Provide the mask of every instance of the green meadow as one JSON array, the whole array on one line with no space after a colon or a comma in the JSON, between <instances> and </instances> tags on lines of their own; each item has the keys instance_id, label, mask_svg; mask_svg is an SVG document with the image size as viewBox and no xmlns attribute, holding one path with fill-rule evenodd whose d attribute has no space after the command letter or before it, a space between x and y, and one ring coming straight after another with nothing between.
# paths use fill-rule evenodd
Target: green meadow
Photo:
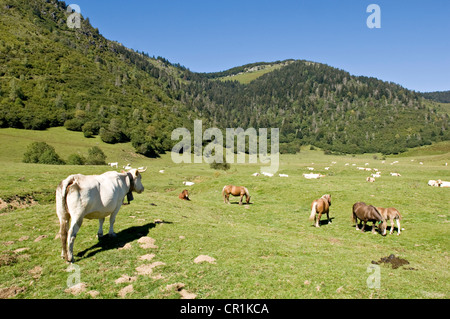
<instances>
[{"instance_id":1,"label":"green meadow","mask_svg":"<svg viewBox=\"0 0 450 319\"><path fill-rule=\"evenodd\" d=\"M411 150L401 155L384 157L380 154L335 156L305 147L297 155L280 155L280 169L274 177L252 176L254 172L260 172L261 164L231 164L229 171L213 170L206 164L174 164L169 153L153 160L136 154L130 144L105 144L98 138L85 139L82 133L71 132L61 128L54 128L44 131L0 129L0 164L3 168L0 189L3 208L0 212L0 297L21 299L40 298L146 298L159 299L198 298L270 298L303 299L403 298L448 299L450 290L449 255L450 242L449 209L450 189L427 186L429 179L450 180L450 145L446 142ZM59 182L74 173L100 174L112 169L107 166L58 166L21 163L26 148L32 141L44 141L53 146L63 159L74 153L85 155L90 147L99 146L107 156L107 162L119 162L119 169L129 163L134 167L148 166L142 180L145 190L142 194L135 194L131 205L123 206L117 217L115 226L116 238L97 238L98 221L85 219L74 245L75 267L60 259L61 243L58 238L59 224L55 209L54 192ZM364 233L356 231L351 219L352 205L358 201L380 206L397 208L403 215L401 236L373 234L368 227ZM311 202L324 194L332 194L331 224L322 217L322 226L316 229L308 219ZM221 193L223 186L229 184L242 185L250 189L251 205L237 205L238 198L230 198L231 205L224 204ZM395 269L388 263L379 264L379 288L368 285L374 273L371 263L392 254L408 261L407 265ZM358 166L378 169L382 175L373 183L365 182L371 172L359 171ZM309 172L307 166L327 176L317 180L307 180L301 174ZM182 201L177 196L184 188L189 190L191 201ZM202 262L195 259L202 255L212 257ZM183 186L183 181L195 182L194 186ZM401 173L400 177L390 177L390 172ZM108 233L108 218L104 225L104 233ZM278 173L287 174L288 178L279 177ZM68 289L77 282L77 289Z\"/></svg>"}]
</instances>

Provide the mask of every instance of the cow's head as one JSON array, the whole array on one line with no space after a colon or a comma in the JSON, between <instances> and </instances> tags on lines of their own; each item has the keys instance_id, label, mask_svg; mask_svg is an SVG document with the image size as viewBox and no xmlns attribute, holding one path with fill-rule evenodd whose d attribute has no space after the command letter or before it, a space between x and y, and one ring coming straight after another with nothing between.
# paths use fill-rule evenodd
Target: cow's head
<instances>
[{"instance_id":1,"label":"cow's head","mask_svg":"<svg viewBox=\"0 0 450 319\"><path fill-rule=\"evenodd\" d=\"M138 193L140 194L141 193L144 191L144 187L141 182L141 173L145 172L146 170L131 169L131 170L127 172L132 175L133 181L133 190Z\"/></svg>"}]
</instances>

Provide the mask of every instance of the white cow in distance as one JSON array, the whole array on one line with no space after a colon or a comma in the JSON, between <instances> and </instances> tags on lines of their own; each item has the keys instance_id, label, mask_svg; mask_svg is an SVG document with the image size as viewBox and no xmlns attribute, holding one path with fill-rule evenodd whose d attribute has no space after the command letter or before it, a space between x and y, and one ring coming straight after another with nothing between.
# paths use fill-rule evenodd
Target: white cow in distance
<instances>
[{"instance_id":1,"label":"white cow in distance","mask_svg":"<svg viewBox=\"0 0 450 319\"><path fill-rule=\"evenodd\" d=\"M183 181L183 185L187 186L191 186L195 184L194 182Z\"/></svg>"},{"instance_id":2,"label":"white cow in distance","mask_svg":"<svg viewBox=\"0 0 450 319\"><path fill-rule=\"evenodd\" d=\"M318 179L322 177L325 177L325 175L310 173L308 174L303 174L303 176L307 179Z\"/></svg>"},{"instance_id":3,"label":"white cow in distance","mask_svg":"<svg viewBox=\"0 0 450 319\"><path fill-rule=\"evenodd\" d=\"M111 166L111 168L118 168L118 162L113 162L115 163L108 163L109 166Z\"/></svg>"}]
</instances>

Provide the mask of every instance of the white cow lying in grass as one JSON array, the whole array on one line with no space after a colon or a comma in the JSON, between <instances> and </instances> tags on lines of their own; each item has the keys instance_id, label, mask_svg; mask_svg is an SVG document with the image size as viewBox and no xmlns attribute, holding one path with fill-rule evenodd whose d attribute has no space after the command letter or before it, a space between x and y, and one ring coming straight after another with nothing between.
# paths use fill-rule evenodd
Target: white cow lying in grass
<instances>
[{"instance_id":1,"label":"white cow lying in grass","mask_svg":"<svg viewBox=\"0 0 450 319\"><path fill-rule=\"evenodd\" d=\"M429 180L428 182L428 186L439 187L439 185L438 181L434 180Z\"/></svg>"},{"instance_id":2,"label":"white cow lying in grass","mask_svg":"<svg viewBox=\"0 0 450 319\"><path fill-rule=\"evenodd\" d=\"M286 174L279 174L279 177L290 177Z\"/></svg>"},{"instance_id":3,"label":"white cow lying in grass","mask_svg":"<svg viewBox=\"0 0 450 319\"><path fill-rule=\"evenodd\" d=\"M318 179L322 177L325 177L325 175L318 174L312 173L308 173L310 174L303 174L303 176L307 179Z\"/></svg>"},{"instance_id":4,"label":"white cow lying in grass","mask_svg":"<svg viewBox=\"0 0 450 319\"><path fill-rule=\"evenodd\" d=\"M262 175L269 177L273 177L273 174L265 172L262 172Z\"/></svg>"},{"instance_id":5,"label":"white cow lying in grass","mask_svg":"<svg viewBox=\"0 0 450 319\"><path fill-rule=\"evenodd\" d=\"M185 181L184 180L183 185L187 186L191 186L195 184L196 183L192 182Z\"/></svg>"},{"instance_id":6,"label":"white cow lying in grass","mask_svg":"<svg viewBox=\"0 0 450 319\"><path fill-rule=\"evenodd\" d=\"M446 181L443 181L439 179L437 182L438 182L439 186L439 187L443 187L447 188L450 187L450 182Z\"/></svg>"}]
</instances>

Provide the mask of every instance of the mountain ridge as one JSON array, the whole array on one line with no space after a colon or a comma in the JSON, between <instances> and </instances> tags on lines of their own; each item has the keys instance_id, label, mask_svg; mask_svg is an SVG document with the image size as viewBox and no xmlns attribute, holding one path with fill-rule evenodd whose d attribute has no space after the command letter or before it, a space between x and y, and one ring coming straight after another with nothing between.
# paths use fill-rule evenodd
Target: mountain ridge
<instances>
[{"instance_id":1,"label":"mountain ridge","mask_svg":"<svg viewBox=\"0 0 450 319\"><path fill-rule=\"evenodd\" d=\"M149 156L155 156L171 149L175 142L170 139L173 128L181 127L192 129L194 119L202 119L205 127L218 127L222 129L229 127L280 127L281 152L295 152L304 144L316 145L330 152L345 153L382 152L387 154L402 152L408 148L450 139L448 112L436 111L438 105L434 102L423 99L421 95L396 84L362 76L354 76L345 71L316 62L289 59L283 61L251 63L220 72L196 73L181 65L172 63L161 57L150 57L147 53L135 51L103 37L98 29L92 27L88 19L81 18L81 28L69 29L66 24L68 13L65 3L54 0L0 0L0 50L6 54L0 58L0 127L39 129L64 125L68 130L83 131L86 137L98 135L107 143L131 141L137 152ZM258 76L245 84L232 80L250 74Z\"/></svg>"}]
</instances>

